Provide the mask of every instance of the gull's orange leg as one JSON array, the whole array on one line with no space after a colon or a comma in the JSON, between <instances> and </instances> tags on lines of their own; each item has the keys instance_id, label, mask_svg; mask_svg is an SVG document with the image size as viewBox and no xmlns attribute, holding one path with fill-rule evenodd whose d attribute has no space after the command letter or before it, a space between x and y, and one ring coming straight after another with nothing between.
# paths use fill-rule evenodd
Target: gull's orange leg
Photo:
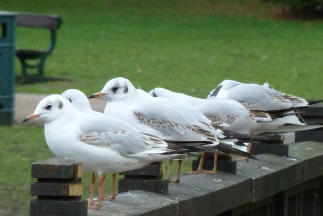
<instances>
[{"instance_id":1,"label":"gull's orange leg","mask_svg":"<svg viewBox=\"0 0 323 216\"><path fill-rule=\"evenodd\" d=\"M250 142L248 147L247 152L250 153L252 149L252 142Z\"/></svg>"},{"instance_id":2,"label":"gull's orange leg","mask_svg":"<svg viewBox=\"0 0 323 216\"><path fill-rule=\"evenodd\" d=\"M203 169L204 161L205 161L205 157L206 153L204 152L202 152L201 157L199 162L199 166L198 166L197 170L189 172L191 173L189 174L197 174L202 173Z\"/></svg>"},{"instance_id":3,"label":"gull's orange leg","mask_svg":"<svg viewBox=\"0 0 323 216\"><path fill-rule=\"evenodd\" d=\"M116 173L113 173L112 176L112 193L110 197L109 198L109 199L113 199L117 196L116 183Z\"/></svg>"},{"instance_id":4,"label":"gull's orange leg","mask_svg":"<svg viewBox=\"0 0 323 216\"><path fill-rule=\"evenodd\" d=\"M98 188L98 201L96 206L95 207L96 210L100 209L102 206L102 200L103 202L105 192L104 192L105 176L106 178L105 174L101 174L103 175L99 175Z\"/></svg>"},{"instance_id":5,"label":"gull's orange leg","mask_svg":"<svg viewBox=\"0 0 323 216\"><path fill-rule=\"evenodd\" d=\"M180 181L181 169L183 160L182 162L182 160L178 160L178 166L177 175L177 179L173 182L175 183L179 183Z\"/></svg>"},{"instance_id":6,"label":"gull's orange leg","mask_svg":"<svg viewBox=\"0 0 323 216\"><path fill-rule=\"evenodd\" d=\"M168 175L167 179L168 177L168 182L179 183L180 181L180 177L182 164L182 160L178 160L178 167L177 174L177 178L176 180L172 180L171 176L171 172L172 162L174 161L170 160L169 161L168 173L167 177Z\"/></svg>"},{"instance_id":7,"label":"gull's orange leg","mask_svg":"<svg viewBox=\"0 0 323 216\"><path fill-rule=\"evenodd\" d=\"M95 175L93 172L91 175L91 183L90 196L88 206L89 209L93 209L95 208L94 204L94 200L92 199L94 199L95 185Z\"/></svg>"}]
</instances>

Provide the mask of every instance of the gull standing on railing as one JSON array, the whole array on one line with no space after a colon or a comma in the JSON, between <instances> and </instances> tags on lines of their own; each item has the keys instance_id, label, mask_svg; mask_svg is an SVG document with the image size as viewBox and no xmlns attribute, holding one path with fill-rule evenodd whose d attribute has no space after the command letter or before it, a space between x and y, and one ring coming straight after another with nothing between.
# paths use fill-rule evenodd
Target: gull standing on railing
<instances>
[{"instance_id":1,"label":"gull standing on railing","mask_svg":"<svg viewBox=\"0 0 323 216\"><path fill-rule=\"evenodd\" d=\"M211 125L211 121L205 117L202 113L198 112L193 109L175 101L162 98L154 98L137 90L129 80L124 78L114 78L106 83L101 91L90 96L88 98L103 97L108 101L104 113L107 115L115 117L124 121L136 128L141 132L155 135L165 140L180 141L192 141L207 140L213 142L213 146L221 152L230 153L246 156L251 156L246 151L245 145L237 140L233 139L226 139L221 130L215 128ZM214 167L212 171L203 170L203 166L205 154L203 152L197 172L216 173L217 154L215 154ZM178 176L176 182L179 182L179 177L181 161L179 162Z\"/></svg>"},{"instance_id":2,"label":"gull standing on railing","mask_svg":"<svg viewBox=\"0 0 323 216\"><path fill-rule=\"evenodd\" d=\"M105 174L111 173L113 177L112 192L111 198L115 198L116 194L116 173L141 168L151 163L174 158L180 158L190 153L200 152L204 145L210 144L212 142L207 142L191 143L188 145L169 142L166 142L155 136L147 134L140 133L127 124L119 120L100 113L81 112L73 106L70 102L60 95L55 94L42 99L37 106L33 114L26 117L23 122L27 122L36 119L44 120L44 130L46 142L49 148L55 156L67 158L82 162L85 171L98 174L99 178L98 184L99 192L97 206L93 202L94 190L91 190L89 206L91 208L99 209L102 205L102 201L104 198L104 190Z\"/></svg>"},{"instance_id":3,"label":"gull standing on railing","mask_svg":"<svg viewBox=\"0 0 323 216\"><path fill-rule=\"evenodd\" d=\"M283 116L272 115L264 111L254 110L250 110L237 101L232 99L220 99L216 97L212 97L210 100L194 97L181 93L174 92L164 88L155 88L148 93L155 97L162 97L176 100L185 103L201 112L212 121L214 126L221 127L227 130L238 133L250 135L255 135L271 133L275 133L292 132L300 130L305 130L312 129L313 125L310 126L305 124L296 114L290 114ZM253 137L257 139L262 137Z\"/></svg>"},{"instance_id":4,"label":"gull standing on railing","mask_svg":"<svg viewBox=\"0 0 323 216\"><path fill-rule=\"evenodd\" d=\"M264 111L268 112L272 116L277 116L274 118L286 119L289 121L284 125L282 129L293 131L309 130L322 127L322 125L314 122L310 122L306 121L302 118L302 108L306 108L313 104L319 103L323 101L323 100L307 100L303 98L281 92L276 90L267 83L262 84L264 85L254 84L246 84L231 80L225 80L219 84L216 89L212 90L209 95L207 99L232 99L237 101L243 104L247 109L251 110Z\"/></svg>"},{"instance_id":5,"label":"gull standing on railing","mask_svg":"<svg viewBox=\"0 0 323 216\"><path fill-rule=\"evenodd\" d=\"M288 110L293 108L297 108L306 107L312 104L318 103L323 101L323 100L307 100L303 98L281 92L276 90L267 83L262 84L264 85L254 84L250 84L242 83L237 81L229 80L223 80L215 89L211 91L208 97L210 99L216 98L223 99L232 99L237 101L241 103L250 110L274 111L283 110Z\"/></svg>"}]
</instances>

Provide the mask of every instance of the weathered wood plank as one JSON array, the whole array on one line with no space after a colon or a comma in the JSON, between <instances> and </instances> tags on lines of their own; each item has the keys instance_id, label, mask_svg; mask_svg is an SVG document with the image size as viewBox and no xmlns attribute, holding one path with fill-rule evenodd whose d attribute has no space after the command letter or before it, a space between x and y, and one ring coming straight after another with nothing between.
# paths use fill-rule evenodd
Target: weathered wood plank
<instances>
[{"instance_id":1,"label":"weathered wood plank","mask_svg":"<svg viewBox=\"0 0 323 216\"><path fill-rule=\"evenodd\" d=\"M303 177L302 181L307 181L323 175L323 143L311 141L306 142L296 143L290 146L290 157L296 158L301 160L304 162L302 163L303 169Z\"/></svg>"},{"instance_id":2,"label":"weathered wood plank","mask_svg":"<svg viewBox=\"0 0 323 216\"><path fill-rule=\"evenodd\" d=\"M148 178L160 179L163 177L163 173L162 164L160 163L154 163L139 169L133 170L120 173L121 175L125 175L125 176L134 178L138 177L143 178L147 177Z\"/></svg>"},{"instance_id":3,"label":"weathered wood plank","mask_svg":"<svg viewBox=\"0 0 323 216\"><path fill-rule=\"evenodd\" d=\"M285 144L280 144L272 143L274 144L268 143L257 143L252 145L251 152L253 154L265 154L265 153L269 154L273 154L281 156L288 156L288 150L289 146Z\"/></svg>"},{"instance_id":4,"label":"weathered wood plank","mask_svg":"<svg viewBox=\"0 0 323 216\"><path fill-rule=\"evenodd\" d=\"M32 200L30 203L30 215L35 216L87 216L87 200L70 201L58 200Z\"/></svg>"},{"instance_id":5,"label":"weathered wood plank","mask_svg":"<svg viewBox=\"0 0 323 216\"><path fill-rule=\"evenodd\" d=\"M318 129L303 131L296 132L295 138L296 142L312 141L323 142L323 128L318 128ZM319 122L322 123L323 121L323 119L319 120Z\"/></svg>"},{"instance_id":6,"label":"weathered wood plank","mask_svg":"<svg viewBox=\"0 0 323 216\"><path fill-rule=\"evenodd\" d=\"M104 200L102 208L98 211L89 209L88 214L90 216L106 216L110 215L117 216L139 216L137 215L144 216L177 216L177 208L176 201L171 200L166 196L158 194L141 191L134 191L130 192L124 193L119 194L117 198L113 200Z\"/></svg>"},{"instance_id":7,"label":"weathered wood plank","mask_svg":"<svg viewBox=\"0 0 323 216\"><path fill-rule=\"evenodd\" d=\"M78 179L82 177L83 175L82 164L77 162L60 158L51 158L46 160L45 160L33 163L32 162L31 176L32 178L45 179Z\"/></svg>"},{"instance_id":8,"label":"weathered wood plank","mask_svg":"<svg viewBox=\"0 0 323 216\"><path fill-rule=\"evenodd\" d=\"M240 161L238 163L237 173L240 175L252 178L253 182L253 202L256 202L260 200L264 199L294 186L298 184L303 181L302 170L302 165L301 160L292 160L274 155L265 154L267 155L258 155L258 160Z\"/></svg>"},{"instance_id":9,"label":"weathered wood plank","mask_svg":"<svg viewBox=\"0 0 323 216\"><path fill-rule=\"evenodd\" d=\"M81 196L82 194L82 184L68 183L43 183L37 182L31 184L31 195L34 196Z\"/></svg>"},{"instance_id":10,"label":"weathered wood plank","mask_svg":"<svg viewBox=\"0 0 323 216\"><path fill-rule=\"evenodd\" d=\"M119 180L119 192L126 192L136 190L140 190L157 193L162 194L168 194L168 181L166 180L152 179L123 179Z\"/></svg>"}]
</instances>

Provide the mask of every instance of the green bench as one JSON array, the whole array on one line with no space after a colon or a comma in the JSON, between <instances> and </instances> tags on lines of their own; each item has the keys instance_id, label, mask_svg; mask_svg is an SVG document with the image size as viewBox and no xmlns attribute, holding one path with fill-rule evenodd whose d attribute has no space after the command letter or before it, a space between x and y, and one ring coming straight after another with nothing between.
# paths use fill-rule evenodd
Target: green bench
<instances>
[{"instance_id":1,"label":"green bench","mask_svg":"<svg viewBox=\"0 0 323 216\"><path fill-rule=\"evenodd\" d=\"M22 69L22 75L20 81L23 83L28 81L31 79L44 80L44 65L47 58L53 51L55 47L56 43L56 32L59 28L62 22L61 16L52 15L28 14L22 13L17 14L16 26L17 26L48 29L50 32L50 43L47 49L45 50L21 49L16 49L16 55L21 63ZM35 68L38 70L38 74L28 74L28 69L32 69ZM37 64L36 62L31 63L30 60L36 60Z\"/></svg>"}]
</instances>

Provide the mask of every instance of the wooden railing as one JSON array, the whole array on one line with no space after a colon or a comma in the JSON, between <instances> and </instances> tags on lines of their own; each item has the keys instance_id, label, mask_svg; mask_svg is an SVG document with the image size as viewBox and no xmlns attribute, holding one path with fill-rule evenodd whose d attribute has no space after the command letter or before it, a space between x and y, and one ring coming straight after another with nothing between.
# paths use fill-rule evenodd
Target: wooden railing
<instances>
[{"instance_id":1,"label":"wooden railing","mask_svg":"<svg viewBox=\"0 0 323 216\"><path fill-rule=\"evenodd\" d=\"M32 164L32 177L37 178L37 182L32 184L31 193L39 198L31 201L31 216L50 215L87 215L92 216L115 215L141 215L194 216L198 215L209 216L247 216L251 215L258 216L287 216L291 215L304 216L319 216L321 206L323 166L323 143L309 141L289 145L289 156L285 157L269 154L258 155L258 160L238 161L236 174L219 172L215 175L200 174L196 175L187 174L182 176L181 184L168 183L168 194L161 194L137 190L120 193L115 200L105 200L101 210L87 210L87 202L80 199L81 172L79 163L54 158ZM145 184L145 179L137 179L137 183Z\"/></svg>"},{"instance_id":2,"label":"wooden railing","mask_svg":"<svg viewBox=\"0 0 323 216\"><path fill-rule=\"evenodd\" d=\"M87 201L81 199L82 191L81 179L82 171L80 163L57 158L53 158L32 164L32 177L38 180L31 185L31 195L38 197L30 202L30 216L105 216L109 215L122 216L134 215L143 216L272 216L323 216L323 197L323 129L310 130L312 131L299 132L294 135L296 143L287 144L275 143L261 143L253 147L253 153L257 154L258 160L248 160L234 161L227 157L222 157L218 163L219 172L215 175L200 174L194 175L190 174L182 175L180 184L168 183L162 179L163 174L160 163L150 165L142 169L121 173L126 177L119 181L119 194L115 200L105 200L101 210L87 210ZM302 111L305 119L312 122L323 122L323 105L317 105L317 107ZM212 157L208 157L204 168L212 168L213 164ZM192 168L197 167L197 161L193 161Z\"/></svg>"}]
</instances>

